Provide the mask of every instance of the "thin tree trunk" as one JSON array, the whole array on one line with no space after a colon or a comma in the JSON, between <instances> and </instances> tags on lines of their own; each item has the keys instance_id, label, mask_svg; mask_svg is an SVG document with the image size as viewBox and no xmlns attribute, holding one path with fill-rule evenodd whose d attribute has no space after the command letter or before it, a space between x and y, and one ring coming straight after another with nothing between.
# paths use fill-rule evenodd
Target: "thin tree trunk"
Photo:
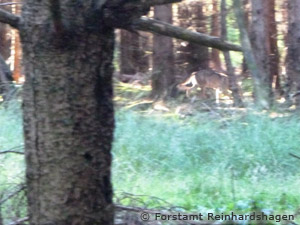
<instances>
[{"instance_id":1,"label":"thin tree trunk","mask_svg":"<svg viewBox=\"0 0 300 225\"><path fill-rule=\"evenodd\" d=\"M271 80L276 83L275 84L275 89L278 94L281 95L283 94L280 83L280 78L279 73L280 75L279 68L279 55L277 41L277 26L275 16L275 0L271 0L267 1L264 1L264 8L267 10L266 17L267 24L266 25L268 28L269 48L269 52L270 72Z\"/></svg>"},{"instance_id":2,"label":"thin tree trunk","mask_svg":"<svg viewBox=\"0 0 300 225\"><path fill-rule=\"evenodd\" d=\"M227 70L227 73L229 77L230 90L232 91L232 95L234 100L234 105L238 107L243 107L243 102L240 94L240 90L237 83L236 78L229 51L223 51L224 56ZM227 40L227 24L226 19L227 13L226 4L226 0L221 0L221 38L222 36L223 40Z\"/></svg>"},{"instance_id":3,"label":"thin tree trunk","mask_svg":"<svg viewBox=\"0 0 300 225\"><path fill-rule=\"evenodd\" d=\"M139 37L138 33L135 33L124 30L121 30L120 54L120 72L123 74L132 74L132 75L138 72L138 64L140 56L139 51L140 46L139 45Z\"/></svg>"},{"instance_id":4,"label":"thin tree trunk","mask_svg":"<svg viewBox=\"0 0 300 225\"><path fill-rule=\"evenodd\" d=\"M13 65L12 69L13 75L12 74L14 81L19 82L21 75L21 59L22 51L21 46L19 33L17 30L13 29L11 32L12 40L12 48L11 55L13 58L13 62L12 60ZM21 10L19 4L15 4L13 5L12 6L12 12L17 15L20 15ZM21 1L17 0L16 3L20 2Z\"/></svg>"},{"instance_id":5,"label":"thin tree trunk","mask_svg":"<svg viewBox=\"0 0 300 225\"><path fill-rule=\"evenodd\" d=\"M244 19L245 26L247 31L249 32L249 13L250 15L249 10L250 12L249 7L249 0L243 0ZM242 71L244 77L247 78L248 78L248 72L247 74L248 69L246 61L245 56L243 56Z\"/></svg>"},{"instance_id":6,"label":"thin tree trunk","mask_svg":"<svg viewBox=\"0 0 300 225\"><path fill-rule=\"evenodd\" d=\"M174 89L175 78L174 73L174 61L173 46L173 42L171 38L158 35L154 35L153 42L153 60L152 83L152 88L151 97L154 98L164 99L165 98L171 96ZM172 5L165 5L161 6L154 6L154 15L155 19L170 23L172 23Z\"/></svg>"},{"instance_id":7,"label":"thin tree trunk","mask_svg":"<svg viewBox=\"0 0 300 225\"><path fill-rule=\"evenodd\" d=\"M294 87L296 92L295 97L297 109L300 109L300 53L300 46L299 42L300 38L300 0L288 0L288 41L287 66L287 74L290 81L290 84L291 88Z\"/></svg>"},{"instance_id":8,"label":"thin tree trunk","mask_svg":"<svg viewBox=\"0 0 300 225\"><path fill-rule=\"evenodd\" d=\"M252 75L254 88L255 98L256 105L260 108L267 108L267 110L270 106L270 92L268 87L269 83L267 83L267 87L264 81L262 76L263 72L261 68L257 66L256 58L254 56L246 27L244 21L245 16L242 8L240 0L234 0L234 9L236 16L236 17L240 32L240 37L243 49L243 52L249 69Z\"/></svg>"},{"instance_id":9,"label":"thin tree trunk","mask_svg":"<svg viewBox=\"0 0 300 225\"><path fill-rule=\"evenodd\" d=\"M5 61L6 60L7 60L10 54L10 39L8 35L7 35L10 29L6 24L2 24L1 22L0 27L0 56L1 54ZM9 6L2 6L2 9L4 9L10 12L11 6L7 5ZM10 2L10 0L0 0L0 3L5 3Z\"/></svg>"},{"instance_id":10,"label":"thin tree trunk","mask_svg":"<svg viewBox=\"0 0 300 225\"><path fill-rule=\"evenodd\" d=\"M220 36L220 27L219 12L218 8L219 4L219 1L217 0L212 0L212 7L211 26L211 35L214 36ZM220 70L221 70L221 62L219 53L221 53L216 49L212 49L211 52L211 59L215 69Z\"/></svg>"}]
</instances>

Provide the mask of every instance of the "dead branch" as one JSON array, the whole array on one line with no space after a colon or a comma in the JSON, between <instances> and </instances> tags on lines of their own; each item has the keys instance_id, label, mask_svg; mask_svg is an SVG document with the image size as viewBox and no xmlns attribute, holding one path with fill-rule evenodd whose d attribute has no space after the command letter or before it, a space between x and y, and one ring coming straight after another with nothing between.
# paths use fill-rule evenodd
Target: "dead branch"
<instances>
[{"instance_id":1,"label":"dead branch","mask_svg":"<svg viewBox=\"0 0 300 225\"><path fill-rule=\"evenodd\" d=\"M300 160L300 156L298 156L292 153L289 153L289 155Z\"/></svg>"},{"instance_id":2,"label":"dead branch","mask_svg":"<svg viewBox=\"0 0 300 225\"><path fill-rule=\"evenodd\" d=\"M25 218L18 219L9 224L10 225L16 225L23 224L23 222L27 222L29 219L29 217L23 217Z\"/></svg>"},{"instance_id":3,"label":"dead branch","mask_svg":"<svg viewBox=\"0 0 300 225\"><path fill-rule=\"evenodd\" d=\"M8 200L12 198L18 194L22 191L25 190L26 187L25 184L20 184L18 189L15 191L11 193L6 197L2 199L0 199L0 205L1 205L7 201Z\"/></svg>"},{"instance_id":4,"label":"dead branch","mask_svg":"<svg viewBox=\"0 0 300 225\"><path fill-rule=\"evenodd\" d=\"M21 4L23 3L15 2L8 2L6 3L0 3L0 6L15 5L17 4Z\"/></svg>"},{"instance_id":5,"label":"dead branch","mask_svg":"<svg viewBox=\"0 0 300 225\"><path fill-rule=\"evenodd\" d=\"M192 31L163 22L157 20L151 19L144 17L140 18L142 19L137 19L132 22L131 27L128 27L128 29L132 28L138 30L150 32L160 34L166 36L172 37L194 43L209 47L215 48L223 51L225 50L230 51L228 50L237 51L242 51L242 48L239 46L226 41L222 41L222 38L210 36L202 33Z\"/></svg>"},{"instance_id":6,"label":"dead branch","mask_svg":"<svg viewBox=\"0 0 300 225\"><path fill-rule=\"evenodd\" d=\"M12 153L24 155L24 152L15 151L11 150L7 150L5 151L0 151L0 155L3 154Z\"/></svg>"},{"instance_id":7,"label":"dead branch","mask_svg":"<svg viewBox=\"0 0 300 225\"><path fill-rule=\"evenodd\" d=\"M19 28L20 18L20 17L6 11L2 9L0 9L0 22L3 23L8 24L14 28L17 29Z\"/></svg>"}]
</instances>

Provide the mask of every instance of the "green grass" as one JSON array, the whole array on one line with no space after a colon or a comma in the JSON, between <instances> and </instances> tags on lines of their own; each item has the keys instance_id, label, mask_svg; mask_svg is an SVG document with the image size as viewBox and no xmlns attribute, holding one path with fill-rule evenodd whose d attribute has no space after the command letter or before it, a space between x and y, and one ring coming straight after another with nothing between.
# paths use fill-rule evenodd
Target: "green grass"
<instances>
[{"instance_id":1,"label":"green grass","mask_svg":"<svg viewBox=\"0 0 300 225\"><path fill-rule=\"evenodd\" d=\"M296 210L299 205L300 195L298 189L300 182L300 161L287 154L291 152L300 155L300 127L299 118L293 117L272 119L266 114L251 114L237 118L228 123L212 117L208 112L188 121L181 121L175 118L166 120L137 114L132 112L118 112L116 135L114 146L114 159L113 176L115 190L144 195L149 195L158 197L191 210L203 209L212 210L222 209L226 211L239 208L246 210L252 206L253 201L261 207L280 211L291 210Z\"/></svg>"},{"instance_id":2,"label":"green grass","mask_svg":"<svg viewBox=\"0 0 300 225\"><path fill-rule=\"evenodd\" d=\"M172 205L184 207L188 210L201 211L229 212L231 210L247 212L252 209L254 204L261 209L270 209L282 213L287 212L292 213L296 211L300 202L300 161L287 153L300 154L300 117L281 115L273 118L267 113L261 113L249 110L249 112L230 114L203 112L186 119L181 119L175 115L166 117L158 114L154 115L119 109L116 116L116 124L115 139L113 147L113 182L116 198L122 198L125 192L138 196L149 208L167 204L160 201L155 202L146 196L154 196L165 200ZM7 108L0 107L0 149L5 150L23 144L20 103L16 103ZM0 155L0 192L8 192L9 188L23 179L24 163L22 156L11 154ZM14 200L5 204L3 210L5 219L12 216L11 212L14 207ZM138 203L127 199L120 202L125 204Z\"/></svg>"}]
</instances>

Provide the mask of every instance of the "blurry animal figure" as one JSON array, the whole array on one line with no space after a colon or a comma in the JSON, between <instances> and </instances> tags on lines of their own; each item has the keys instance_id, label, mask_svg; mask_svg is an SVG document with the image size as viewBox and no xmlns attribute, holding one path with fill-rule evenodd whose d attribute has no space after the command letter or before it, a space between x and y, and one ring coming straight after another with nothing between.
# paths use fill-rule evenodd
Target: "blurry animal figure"
<instances>
[{"instance_id":1,"label":"blurry animal figure","mask_svg":"<svg viewBox=\"0 0 300 225\"><path fill-rule=\"evenodd\" d=\"M211 89L215 89L216 93L216 98L217 104L219 101L219 96L221 92L226 94L229 88L229 84L228 77L211 69L204 69L196 72L193 72L184 82L177 85L177 89L186 91L186 95L189 99L190 97L190 93L192 89L199 87L201 88L201 92L200 94L201 98L205 98L206 96L206 90L207 88Z\"/></svg>"}]
</instances>

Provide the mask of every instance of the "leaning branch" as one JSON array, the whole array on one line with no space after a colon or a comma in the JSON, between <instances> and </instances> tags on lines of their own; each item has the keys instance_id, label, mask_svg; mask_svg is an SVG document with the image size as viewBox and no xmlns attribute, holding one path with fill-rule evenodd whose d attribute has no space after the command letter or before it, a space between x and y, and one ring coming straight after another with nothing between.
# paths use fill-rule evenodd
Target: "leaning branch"
<instances>
[{"instance_id":1,"label":"leaning branch","mask_svg":"<svg viewBox=\"0 0 300 225\"><path fill-rule=\"evenodd\" d=\"M138 4L143 5L145 7L149 7L159 5L169 4L181 2L183 0L146 0L136 3L137 2L132 3L129 3L125 5L133 4L137 5Z\"/></svg>"},{"instance_id":2,"label":"leaning branch","mask_svg":"<svg viewBox=\"0 0 300 225\"><path fill-rule=\"evenodd\" d=\"M0 9L0 22L3 23L8 24L14 28L18 29L19 28L20 18L20 17L6 11L2 9Z\"/></svg>"},{"instance_id":3,"label":"leaning branch","mask_svg":"<svg viewBox=\"0 0 300 225\"><path fill-rule=\"evenodd\" d=\"M155 33L166 36L172 37L186 41L191 42L205 46L215 48L224 51L230 51L228 50L237 51L242 51L242 48L239 46L226 41L221 40L221 38L207 35L202 33L192 31L163 22L156 20L143 17L144 18L134 20L131 25L132 29L150 32Z\"/></svg>"}]
</instances>

